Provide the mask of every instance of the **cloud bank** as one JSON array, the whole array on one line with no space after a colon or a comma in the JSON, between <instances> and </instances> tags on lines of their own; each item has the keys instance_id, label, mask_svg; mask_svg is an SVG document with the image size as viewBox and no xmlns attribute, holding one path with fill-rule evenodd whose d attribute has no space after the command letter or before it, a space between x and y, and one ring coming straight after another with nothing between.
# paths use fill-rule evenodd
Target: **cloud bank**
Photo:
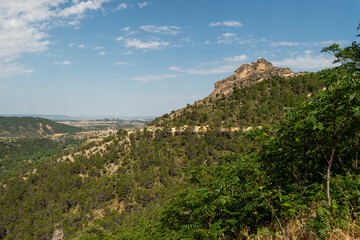
<instances>
[{"instance_id":1,"label":"cloud bank","mask_svg":"<svg viewBox=\"0 0 360 240\"><path fill-rule=\"evenodd\" d=\"M103 3L110 1L108 0L76 1L62 0L13 0L9 1L2 1L0 5L0 78L7 78L18 74L31 73L34 69L27 69L16 61L25 53L36 53L46 51L51 45L47 31L51 28L57 26L73 26L79 24L84 17L86 12L92 10L97 10L101 8Z\"/></svg>"},{"instance_id":2,"label":"cloud bank","mask_svg":"<svg viewBox=\"0 0 360 240\"><path fill-rule=\"evenodd\" d=\"M320 54L322 55L314 56L312 55L311 51L305 51L303 55L299 55L295 57L290 58L278 61L272 61L272 62L274 66L287 67L295 71L311 71L334 67L335 65L332 63L334 59L333 56Z\"/></svg>"}]
</instances>

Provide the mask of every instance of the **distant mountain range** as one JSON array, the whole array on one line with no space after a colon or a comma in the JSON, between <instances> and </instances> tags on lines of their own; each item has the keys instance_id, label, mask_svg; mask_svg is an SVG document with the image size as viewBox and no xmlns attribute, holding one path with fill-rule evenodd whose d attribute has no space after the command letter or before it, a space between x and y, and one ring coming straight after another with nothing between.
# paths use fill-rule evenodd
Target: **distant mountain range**
<instances>
[{"instance_id":1,"label":"distant mountain range","mask_svg":"<svg viewBox=\"0 0 360 240\"><path fill-rule=\"evenodd\" d=\"M130 120L137 119L152 120L156 117L154 116L110 116L106 115L90 116L78 116L58 115L37 114L0 114L0 116L7 117L26 117L43 118L57 121L76 120L85 120L106 119L119 119Z\"/></svg>"}]
</instances>

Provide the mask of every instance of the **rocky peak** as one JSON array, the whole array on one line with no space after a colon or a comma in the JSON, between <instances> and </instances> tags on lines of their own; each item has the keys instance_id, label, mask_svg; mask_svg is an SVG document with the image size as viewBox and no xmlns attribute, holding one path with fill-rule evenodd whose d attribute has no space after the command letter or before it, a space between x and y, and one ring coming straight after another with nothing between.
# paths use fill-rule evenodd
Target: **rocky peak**
<instances>
[{"instance_id":1,"label":"rocky peak","mask_svg":"<svg viewBox=\"0 0 360 240\"><path fill-rule=\"evenodd\" d=\"M223 94L226 96L230 95L233 91L234 86L241 88L252 85L274 76L291 77L299 74L293 72L288 68L281 68L275 67L269 62L262 58L259 58L256 63L252 62L250 66L250 64L245 63L235 70L234 74L226 78L215 83L215 88L213 92L209 97L213 99L220 98Z\"/></svg>"}]
</instances>

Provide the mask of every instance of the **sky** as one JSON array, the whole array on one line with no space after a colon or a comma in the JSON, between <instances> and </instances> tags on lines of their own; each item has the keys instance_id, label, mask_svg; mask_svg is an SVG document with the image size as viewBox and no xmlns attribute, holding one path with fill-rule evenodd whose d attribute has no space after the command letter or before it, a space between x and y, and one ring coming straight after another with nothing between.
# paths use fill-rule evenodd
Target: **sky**
<instances>
[{"instance_id":1,"label":"sky","mask_svg":"<svg viewBox=\"0 0 360 240\"><path fill-rule=\"evenodd\" d=\"M158 116L183 107L207 96L213 91L214 83L232 74L241 64L254 62L259 58L264 58L278 67L288 67L295 71L317 71L332 66L333 57L327 53L322 53L321 49L334 43L346 46L357 40L360 6L359 0L154 0L0 0L0 114L57 114L75 116Z\"/></svg>"}]
</instances>

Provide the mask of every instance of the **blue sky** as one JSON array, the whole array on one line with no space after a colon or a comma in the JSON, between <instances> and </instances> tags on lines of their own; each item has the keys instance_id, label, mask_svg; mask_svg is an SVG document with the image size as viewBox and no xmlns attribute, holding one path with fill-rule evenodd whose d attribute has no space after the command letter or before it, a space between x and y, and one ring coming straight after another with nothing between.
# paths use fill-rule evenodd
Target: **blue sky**
<instances>
[{"instance_id":1,"label":"blue sky","mask_svg":"<svg viewBox=\"0 0 360 240\"><path fill-rule=\"evenodd\" d=\"M360 8L360 0L272 0L148 0L5 0L0 0L0 114L63 114L75 116L157 116L185 106L209 95L212 91L215 82L229 76L241 64L263 58L280 67L288 67L295 71L315 71L331 66L332 56L320 52L322 48L336 42L346 46L356 39Z\"/></svg>"}]
</instances>

